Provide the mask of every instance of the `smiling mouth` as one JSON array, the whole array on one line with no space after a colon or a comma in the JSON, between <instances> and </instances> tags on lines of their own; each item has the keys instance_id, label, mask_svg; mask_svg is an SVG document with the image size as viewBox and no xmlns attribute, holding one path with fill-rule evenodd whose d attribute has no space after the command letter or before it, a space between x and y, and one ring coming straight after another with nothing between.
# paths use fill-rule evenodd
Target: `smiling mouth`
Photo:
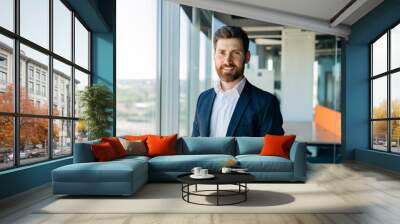
<instances>
[{"instance_id":1,"label":"smiling mouth","mask_svg":"<svg viewBox=\"0 0 400 224\"><path fill-rule=\"evenodd\" d=\"M229 72L234 70L234 67L225 67L224 66L223 71L225 71Z\"/></svg>"}]
</instances>

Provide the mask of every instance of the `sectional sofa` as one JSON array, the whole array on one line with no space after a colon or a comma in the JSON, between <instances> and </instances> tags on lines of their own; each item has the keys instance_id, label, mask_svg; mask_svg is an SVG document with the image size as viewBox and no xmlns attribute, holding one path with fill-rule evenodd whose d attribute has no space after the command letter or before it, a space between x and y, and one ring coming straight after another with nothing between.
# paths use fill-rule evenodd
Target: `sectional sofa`
<instances>
[{"instance_id":1,"label":"sectional sofa","mask_svg":"<svg viewBox=\"0 0 400 224\"><path fill-rule=\"evenodd\" d=\"M265 182L306 182L306 147L304 143L296 142L292 145L290 153L290 160L281 157L271 156L262 156L258 155L263 145L263 137L224 137L219 138L185 137L177 139L177 155L151 157L143 156L129 156L116 160L104 162L96 162L91 150L90 144L100 143L97 141L93 141L75 144L75 149L73 159L74 163L52 170L52 185L54 194L83 195L132 195L142 186L149 181L156 182L175 181L178 175L189 172L194 167L199 166L208 169L212 172L218 172L231 159L236 159L241 168L247 168L249 172L256 177L256 181Z\"/></svg>"}]
</instances>

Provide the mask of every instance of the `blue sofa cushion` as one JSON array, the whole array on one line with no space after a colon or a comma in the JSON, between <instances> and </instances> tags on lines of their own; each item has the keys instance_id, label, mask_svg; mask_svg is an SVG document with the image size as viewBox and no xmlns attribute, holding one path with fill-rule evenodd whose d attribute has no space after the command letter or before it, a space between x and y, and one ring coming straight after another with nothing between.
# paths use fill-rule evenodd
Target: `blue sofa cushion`
<instances>
[{"instance_id":1,"label":"blue sofa cushion","mask_svg":"<svg viewBox=\"0 0 400 224\"><path fill-rule=\"evenodd\" d=\"M195 155L204 154L218 154L235 155L235 141L233 137L183 137L181 144L181 152L177 154Z\"/></svg>"},{"instance_id":2,"label":"blue sofa cushion","mask_svg":"<svg viewBox=\"0 0 400 224\"><path fill-rule=\"evenodd\" d=\"M152 172L158 171L169 172L190 172L193 167L202 167L208 169L213 172L219 171L227 162L230 159L236 159L230 155L221 155L209 154L207 155L183 155L165 156L161 156L155 157L149 160L149 170Z\"/></svg>"},{"instance_id":3,"label":"blue sofa cushion","mask_svg":"<svg viewBox=\"0 0 400 224\"><path fill-rule=\"evenodd\" d=\"M292 161L282 157L272 156L249 155L239 155L235 157L238 161L241 168L247 168L249 172L293 172L293 165Z\"/></svg>"},{"instance_id":4,"label":"blue sofa cushion","mask_svg":"<svg viewBox=\"0 0 400 224\"><path fill-rule=\"evenodd\" d=\"M262 137L238 137L236 138L237 144L236 151L236 155L253 154L258 154L260 153L264 143L264 138Z\"/></svg>"},{"instance_id":5,"label":"blue sofa cushion","mask_svg":"<svg viewBox=\"0 0 400 224\"><path fill-rule=\"evenodd\" d=\"M73 162L76 163L95 162L96 160L91 150L91 145L94 144L99 144L100 142L100 140L94 140L92 141L83 142L79 143L75 143L73 159Z\"/></svg>"},{"instance_id":6,"label":"blue sofa cushion","mask_svg":"<svg viewBox=\"0 0 400 224\"><path fill-rule=\"evenodd\" d=\"M144 161L137 159L131 159L129 160L119 160L104 162L79 163L67 165L56 169L52 171L53 181L62 182L128 182L132 181L132 177L134 172L142 172L146 177L148 174L143 172L148 170L145 168L148 164Z\"/></svg>"}]
</instances>

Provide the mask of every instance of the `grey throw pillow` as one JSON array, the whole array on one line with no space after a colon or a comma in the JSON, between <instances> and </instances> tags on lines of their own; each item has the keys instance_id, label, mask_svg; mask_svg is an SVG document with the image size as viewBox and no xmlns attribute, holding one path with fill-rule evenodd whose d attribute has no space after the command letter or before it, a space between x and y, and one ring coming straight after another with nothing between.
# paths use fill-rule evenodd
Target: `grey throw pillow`
<instances>
[{"instance_id":1,"label":"grey throw pillow","mask_svg":"<svg viewBox=\"0 0 400 224\"><path fill-rule=\"evenodd\" d=\"M127 140L123 138L119 138L120 141L126 151L127 155L135 155L146 156L147 154L147 150L144 142L140 140L136 140L132 141L133 140Z\"/></svg>"}]
</instances>

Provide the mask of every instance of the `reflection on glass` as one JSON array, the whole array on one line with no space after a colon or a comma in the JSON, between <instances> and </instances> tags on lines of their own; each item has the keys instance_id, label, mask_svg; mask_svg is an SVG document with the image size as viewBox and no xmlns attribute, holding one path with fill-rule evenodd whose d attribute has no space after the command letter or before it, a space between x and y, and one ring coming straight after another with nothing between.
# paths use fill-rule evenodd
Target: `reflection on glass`
<instances>
[{"instance_id":1,"label":"reflection on glass","mask_svg":"<svg viewBox=\"0 0 400 224\"><path fill-rule=\"evenodd\" d=\"M47 49L49 45L49 0L34 0L36 1L28 0L20 0L20 31L22 36L39 45Z\"/></svg>"},{"instance_id":2,"label":"reflection on glass","mask_svg":"<svg viewBox=\"0 0 400 224\"><path fill-rule=\"evenodd\" d=\"M372 85L372 90L373 100L372 98L373 104L373 113L372 118L386 118L388 117L387 112L387 78L386 76L375 79L374 78Z\"/></svg>"},{"instance_id":3,"label":"reflection on glass","mask_svg":"<svg viewBox=\"0 0 400 224\"><path fill-rule=\"evenodd\" d=\"M69 155L73 154L72 153L72 121L70 120L54 120L53 123L53 131L52 135L53 147L53 157L59 157Z\"/></svg>"},{"instance_id":4,"label":"reflection on glass","mask_svg":"<svg viewBox=\"0 0 400 224\"><path fill-rule=\"evenodd\" d=\"M0 10L1 8L0 15L0 26L9 30L12 31L14 30L13 25L14 10L13 5L14 0L1 0L0 3Z\"/></svg>"},{"instance_id":5,"label":"reflection on glass","mask_svg":"<svg viewBox=\"0 0 400 224\"><path fill-rule=\"evenodd\" d=\"M20 60L20 108L22 113L29 114L35 114L46 115L48 114L49 98L48 88L49 84L48 73L48 56L22 44L21 43Z\"/></svg>"},{"instance_id":6,"label":"reflection on glass","mask_svg":"<svg viewBox=\"0 0 400 224\"><path fill-rule=\"evenodd\" d=\"M25 117L21 117L20 120L20 163L25 164L32 163L48 159L49 158L48 147L48 119L38 118Z\"/></svg>"},{"instance_id":7,"label":"reflection on glass","mask_svg":"<svg viewBox=\"0 0 400 224\"><path fill-rule=\"evenodd\" d=\"M12 167L14 162L13 145L13 118L9 116L0 116L0 166L0 170L7 168Z\"/></svg>"},{"instance_id":8,"label":"reflection on glass","mask_svg":"<svg viewBox=\"0 0 400 224\"><path fill-rule=\"evenodd\" d=\"M190 135L189 124L189 113L188 109L189 105L188 95L189 97L188 80L188 66L187 59L188 61L189 38L190 20L181 6L180 13L180 64L179 62L180 67L179 76L180 80L179 107L180 107L179 114L179 136L186 136Z\"/></svg>"},{"instance_id":9,"label":"reflection on glass","mask_svg":"<svg viewBox=\"0 0 400 224\"><path fill-rule=\"evenodd\" d=\"M393 117L400 118L400 88L399 90L400 82L400 72L393 74L391 74L391 116Z\"/></svg>"},{"instance_id":10,"label":"reflection on glass","mask_svg":"<svg viewBox=\"0 0 400 224\"><path fill-rule=\"evenodd\" d=\"M75 69L75 117L79 117L81 113L80 102L80 97L81 93L89 84L89 75L80 71L81 70Z\"/></svg>"},{"instance_id":11,"label":"reflection on glass","mask_svg":"<svg viewBox=\"0 0 400 224\"><path fill-rule=\"evenodd\" d=\"M0 112L14 112L14 89L13 56L13 40L4 36L0 34Z\"/></svg>"},{"instance_id":12,"label":"reflection on glass","mask_svg":"<svg viewBox=\"0 0 400 224\"><path fill-rule=\"evenodd\" d=\"M58 54L66 58L67 59L71 60L71 46L72 30L72 26L71 22L72 12L59 0L53 0L53 44L53 51Z\"/></svg>"},{"instance_id":13,"label":"reflection on glass","mask_svg":"<svg viewBox=\"0 0 400 224\"><path fill-rule=\"evenodd\" d=\"M390 48L391 52L391 69L399 68L400 66L400 24L391 30L391 44Z\"/></svg>"},{"instance_id":14,"label":"reflection on glass","mask_svg":"<svg viewBox=\"0 0 400 224\"><path fill-rule=\"evenodd\" d=\"M53 115L65 117L72 117L72 84L71 67L55 59L53 61Z\"/></svg>"},{"instance_id":15,"label":"reflection on glass","mask_svg":"<svg viewBox=\"0 0 400 224\"><path fill-rule=\"evenodd\" d=\"M75 143L87 141L88 139L88 129L85 121L83 120L77 120L79 121L75 121Z\"/></svg>"},{"instance_id":16,"label":"reflection on glass","mask_svg":"<svg viewBox=\"0 0 400 224\"><path fill-rule=\"evenodd\" d=\"M373 149L384 151L387 151L387 121L373 121L372 124L372 133Z\"/></svg>"},{"instance_id":17,"label":"reflection on glass","mask_svg":"<svg viewBox=\"0 0 400 224\"><path fill-rule=\"evenodd\" d=\"M157 133L157 115L159 112L157 102L158 95L157 88L158 88L157 77L157 0L146 1L146 4L131 4L130 1L117 1L117 21L130 21L127 23L120 22L117 27L117 57L121 59L117 61L117 88L116 97L117 135L133 134L153 134ZM138 30L140 30L140 35L136 35ZM145 52L142 54L136 54L139 52Z\"/></svg>"},{"instance_id":18,"label":"reflection on glass","mask_svg":"<svg viewBox=\"0 0 400 224\"><path fill-rule=\"evenodd\" d=\"M89 33L79 20L75 17L75 63L86 69L89 69Z\"/></svg>"},{"instance_id":19,"label":"reflection on glass","mask_svg":"<svg viewBox=\"0 0 400 224\"><path fill-rule=\"evenodd\" d=\"M375 42L373 43L372 48L373 52L372 53L372 61L373 75L376 75L387 71L387 34L386 34L381 37Z\"/></svg>"},{"instance_id":20,"label":"reflection on glass","mask_svg":"<svg viewBox=\"0 0 400 224\"><path fill-rule=\"evenodd\" d=\"M179 118L179 136L186 136L191 135L192 124L196 107L197 98L202 91L212 87L213 61L211 37L212 33L212 23L214 19L211 11L185 6L181 6L180 13L180 97L179 104L180 109Z\"/></svg>"},{"instance_id":21,"label":"reflection on glass","mask_svg":"<svg viewBox=\"0 0 400 224\"><path fill-rule=\"evenodd\" d=\"M391 122L391 152L400 153L400 120L394 120L392 121Z\"/></svg>"}]
</instances>

